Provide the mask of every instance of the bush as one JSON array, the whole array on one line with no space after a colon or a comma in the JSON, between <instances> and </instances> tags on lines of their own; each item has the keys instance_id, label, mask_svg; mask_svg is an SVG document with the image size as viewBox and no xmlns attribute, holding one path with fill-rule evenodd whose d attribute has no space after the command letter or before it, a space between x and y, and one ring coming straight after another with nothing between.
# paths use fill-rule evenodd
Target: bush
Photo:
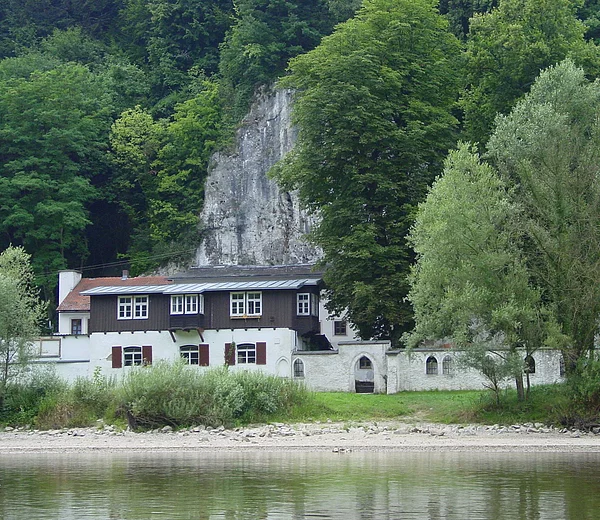
<instances>
[{"instance_id":1,"label":"bush","mask_svg":"<svg viewBox=\"0 0 600 520\"><path fill-rule=\"evenodd\" d=\"M267 419L271 414L280 413L301 401L307 393L301 385L289 380L256 372L232 372L223 367L200 372L197 368L181 363L159 362L152 366L135 368L127 374L118 390L118 402L131 427L153 428L165 425L180 427L201 424L210 426L227 425Z\"/></svg>"}]
</instances>

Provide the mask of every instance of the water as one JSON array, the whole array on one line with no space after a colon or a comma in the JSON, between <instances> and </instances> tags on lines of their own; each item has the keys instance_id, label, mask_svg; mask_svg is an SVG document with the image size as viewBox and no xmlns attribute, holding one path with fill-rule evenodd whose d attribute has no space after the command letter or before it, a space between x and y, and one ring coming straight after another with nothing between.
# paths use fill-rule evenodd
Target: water
<instances>
[{"instance_id":1,"label":"water","mask_svg":"<svg viewBox=\"0 0 600 520\"><path fill-rule=\"evenodd\" d=\"M3 520L160 519L249 519L272 520L284 519L403 520L481 519L582 520L600 518L600 454L496 453L433 452L428 453L357 452L341 454L326 452L248 453L155 453L107 454L99 452L82 454L0 454L0 516Z\"/></svg>"}]
</instances>

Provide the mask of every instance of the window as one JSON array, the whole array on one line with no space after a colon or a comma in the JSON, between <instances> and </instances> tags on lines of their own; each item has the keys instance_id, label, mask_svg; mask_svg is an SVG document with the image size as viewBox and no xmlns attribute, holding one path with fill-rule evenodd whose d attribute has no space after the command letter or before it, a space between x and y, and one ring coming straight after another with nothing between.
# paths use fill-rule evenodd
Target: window
<instances>
[{"instance_id":1,"label":"window","mask_svg":"<svg viewBox=\"0 0 600 520\"><path fill-rule=\"evenodd\" d=\"M148 319L149 297L146 295L142 296L120 296L118 299L118 308L117 315L118 319Z\"/></svg>"},{"instance_id":2,"label":"window","mask_svg":"<svg viewBox=\"0 0 600 520\"><path fill-rule=\"evenodd\" d=\"M171 315L188 314L196 314L204 312L204 302L203 295L193 294L186 295L171 295Z\"/></svg>"},{"instance_id":3,"label":"window","mask_svg":"<svg viewBox=\"0 0 600 520\"><path fill-rule=\"evenodd\" d=\"M304 378L304 362L300 359L296 359L293 364L293 374L295 378Z\"/></svg>"},{"instance_id":4,"label":"window","mask_svg":"<svg viewBox=\"0 0 600 520\"><path fill-rule=\"evenodd\" d=\"M565 376L566 370L564 357L563 359L562 355L559 359L559 374L561 377Z\"/></svg>"},{"instance_id":5,"label":"window","mask_svg":"<svg viewBox=\"0 0 600 520\"><path fill-rule=\"evenodd\" d=\"M80 319L71 319L71 334L74 335L81 335L82 333L82 320Z\"/></svg>"},{"instance_id":6,"label":"window","mask_svg":"<svg viewBox=\"0 0 600 520\"><path fill-rule=\"evenodd\" d=\"M535 366L535 360L532 355L527 355L525 358L525 367L524 372L527 374L535 374L536 367Z\"/></svg>"},{"instance_id":7,"label":"window","mask_svg":"<svg viewBox=\"0 0 600 520\"><path fill-rule=\"evenodd\" d=\"M148 316L148 296L135 296L134 299L134 319L146 319Z\"/></svg>"},{"instance_id":8,"label":"window","mask_svg":"<svg viewBox=\"0 0 600 520\"><path fill-rule=\"evenodd\" d=\"M128 296L122 296L118 298L118 319L132 319L132 297Z\"/></svg>"},{"instance_id":9,"label":"window","mask_svg":"<svg viewBox=\"0 0 600 520\"><path fill-rule=\"evenodd\" d=\"M302 293L297 295L297 313L299 316L310 315L310 293Z\"/></svg>"},{"instance_id":10,"label":"window","mask_svg":"<svg viewBox=\"0 0 600 520\"><path fill-rule=\"evenodd\" d=\"M359 369L364 369L371 370L373 367L371 360L367 357L366 356L362 356L359 360Z\"/></svg>"},{"instance_id":11,"label":"window","mask_svg":"<svg viewBox=\"0 0 600 520\"><path fill-rule=\"evenodd\" d=\"M127 366L142 365L142 347L132 346L130 347L125 347L123 350L123 365Z\"/></svg>"},{"instance_id":12,"label":"window","mask_svg":"<svg viewBox=\"0 0 600 520\"><path fill-rule=\"evenodd\" d=\"M298 293L297 296L297 315L302 316L318 316L318 299L317 295L310 293Z\"/></svg>"},{"instance_id":13,"label":"window","mask_svg":"<svg viewBox=\"0 0 600 520\"><path fill-rule=\"evenodd\" d=\"M195 365L199 365L199 346L195 345L180 346L180 353L181 357L188 363L186 364Z\"/></svg>"},{"instance_id":14,"label":"window","mask_svg":"<svg viewBox=\"0 0 600 520\"><path fill-rule=\"evenodd\" d=\"M241 344L237 345L237 364L256 364L256 345L247 343L249 344Z\"/></svg>"},{"instance_id":15,"label":"window","mask_svg":"<svg viewBox=\"0 0 600 520\"><path fill-rule=\"evenodd\" d=\"M334 335L339 336L343 335L347 335L347 324L345 320L336 320L338 321L334 321Z\"/></svg>"},{"instance_id":16,"label":"window","mask_svg":"<svg viewBox=\"0 0 600 520\"><path fill-rule=\"evenodd\" d=\"M230 316L235 317L260 316L262 313L262 292L232 292L230 295Z\"/></svg>"},{"instance_id":17,"label":"window","mask_svg":"<svg viewBox=\"0 0 600 520\"><path fill-rule=\"evenodd\" d=\"M442 371L443 375L451 375L452 371L452 359L450 356L446 356L443 358L442 365Z\"/></svg>"},{"instance_id":18,"label":"window","mask_svg":"<svg viewBox=\"0 0 600 520\"><path fill-rule=\"evenodd\" d=\"M438 373L438 363L436 358L432 356L431 356L427 358L426 363L426 374L429 375L437 375Z\"/></svg>"}]
</instances>

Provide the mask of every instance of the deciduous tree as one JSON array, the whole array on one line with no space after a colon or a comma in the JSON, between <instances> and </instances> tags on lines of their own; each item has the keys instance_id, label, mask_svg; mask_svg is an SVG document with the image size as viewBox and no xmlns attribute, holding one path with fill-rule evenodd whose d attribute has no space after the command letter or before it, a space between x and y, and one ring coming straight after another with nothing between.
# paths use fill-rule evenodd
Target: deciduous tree
<instances>
[{"instance_id":1,"label":"deciduous tree","mask_svg":"<svg viewBox=\"0 0 600 520\"><path fill-rule=\"evenodd\" d=\"M291 75L282 81L282 85L297 89L294 108L294 119L299 128L298 140L294 150L274 169L275 176L285 187L298 188L300 196L310 211L319 217L319 223L311 237L324 251L330 307L339 312L348 309L348 317L358 328L362 338L391 338L396 345L401 334L413 325L411 309L404 299L408 288L406 278L412 257L406 238L416 204L425 194L427 185L441 169L442 157L453 142L456 123L451 111L458 93L460 44L448 30L446 21L429 0L372 0L365 3L356 17L341 25L314 50L293 60L290 67Z\"/></svg>"}]
</instances>

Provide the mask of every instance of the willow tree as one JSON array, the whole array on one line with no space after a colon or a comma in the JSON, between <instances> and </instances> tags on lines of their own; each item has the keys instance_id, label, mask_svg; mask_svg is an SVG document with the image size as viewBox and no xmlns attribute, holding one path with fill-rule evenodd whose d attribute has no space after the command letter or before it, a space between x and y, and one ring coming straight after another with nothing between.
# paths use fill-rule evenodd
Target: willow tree
<instances>
[{"instance_id":1,"label":"willow tree","mask_svg":"<svg viewBox=\"0 0 600 520\"><path fill-rule=\"evenodd\" d=\"M528 237L529 268L535 281L543 290L543 296L550 306L563 332L569 339L568 357L573 362L595 348L595 339L600 331L600 83L588 81L583 70L568 60L543 72L532 87L531 91L509 115L498 119L496 129L489 143L489 153L506 181L515 187L515 196L524 208L522 225Z\"/></svg>"},{"instance_id":2,"label":"willow tree","mask_svg":"<svg viewBox=\"0 0 600 520\"><path fill-rule=\"evenodd\" d=\"M480 371L488 378L497 395L499 390L498 380L511 375L515 379L519 397L524 398L523 378L524 358L549 341L556 330L542 304L541 293L531 282L523 249L524 235L521 224L520 205L512 200L511 193L494 168L479 159L478 154L464 143L459 149L450 153L443 174L434 184L425 202L421 204L410 238L418 258L412 270L409 298L414 307L416 327L408 337L409 345L418 345L422 340L450 339L462 352L462 357L467 365Z\"/></svg>"},{"instance_id":3,"label":"willow tree","mask_svg":"<svg viewBox=\"0 0 600 520\"><path fill-rule=\"evenodd\" d=\"M406 238L416 204L425 194L427 186L440 171L443 157L453 142L456 123L452 111L458 91L460 43L449 31L447 23L430 0L368 0L354 18L342 24L314 50L291 61L290 74L280 85L296 89L293 117L299 129L296 147L275 168L274 173L279 182L289 188L297 188L304 204L320 220L311 238L323 249L330 308L338 313L348 308L348 316L363 338L389 338L395 343L412 324L412 311L404 299L408 288L406 277L413 256Z\"/></svg>"}]
</instances>

